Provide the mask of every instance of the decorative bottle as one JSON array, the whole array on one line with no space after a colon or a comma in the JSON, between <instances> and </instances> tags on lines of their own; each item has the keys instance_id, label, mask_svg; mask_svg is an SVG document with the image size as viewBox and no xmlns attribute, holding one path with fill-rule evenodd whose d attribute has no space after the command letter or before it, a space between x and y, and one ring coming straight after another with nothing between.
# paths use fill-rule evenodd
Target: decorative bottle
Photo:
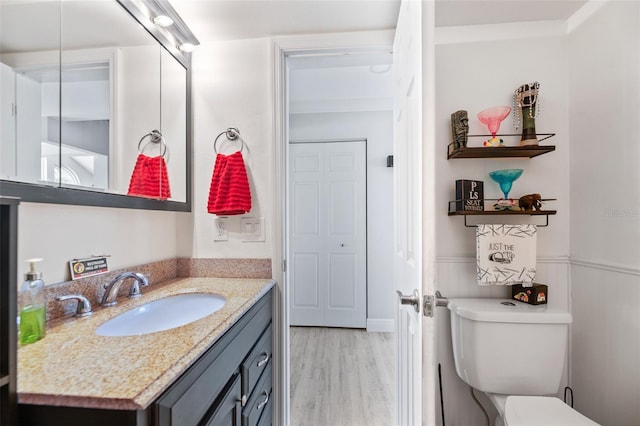
<instances>
[{"instance_id":1,"label":"decorative bottle","mask_svg":"<svg viewBox=\"0 0 640 426\"><path fill-rule=\"evenodd\" d=\"M42 279L42 273L35 270L35 263L43 259L29 259L30 271L25 274L25 280L22 285L19 292L19 341L22 345L33 343L41 339L45 336L46 326L46 318L45 297L44 282Z\"/></svg>"}]
</instances>

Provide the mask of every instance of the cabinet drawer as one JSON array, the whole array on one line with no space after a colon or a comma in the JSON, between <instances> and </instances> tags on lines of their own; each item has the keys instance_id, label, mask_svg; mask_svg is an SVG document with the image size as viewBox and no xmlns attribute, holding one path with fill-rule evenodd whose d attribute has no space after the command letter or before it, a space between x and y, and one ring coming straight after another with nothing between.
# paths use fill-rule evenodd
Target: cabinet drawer
<instances>
[{"instance_id":1,"label":"cabinet drawer","mask_svg":"<svg viewBox=\"0 0 640 426\"><path fill-rule=\"evenodd\" d=\"M272 397L272 363L270 361L265 370L258 383L253 390L248 402L244 408L242 414L242 426L256 426Z\"/></svg>"},{"instance_id":2,"label":"cabinet drawer","mask_svg":"<svg viewBox=\"0 0 640 426\"><path fill-rule=\"evenodd\" d=\"M256 384L272 358L272 325L270 324L261 337L247 358L241 366L242 380L242 389L243 395L250 396Z\"/></svg>"}]
</instances>

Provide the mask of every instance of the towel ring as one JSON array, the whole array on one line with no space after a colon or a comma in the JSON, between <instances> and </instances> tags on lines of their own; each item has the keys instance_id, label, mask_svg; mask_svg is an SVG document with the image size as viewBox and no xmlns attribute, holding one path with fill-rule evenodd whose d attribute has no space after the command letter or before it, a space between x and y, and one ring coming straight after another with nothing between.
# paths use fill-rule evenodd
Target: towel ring
<instances>
[{"instance_id":1,"label":"towel ring","mask_svg":"<svg viewBox=\"0 0 640 426\"><path fill-rule=\"evenodd\" d=\"M138 153L142 155L144 150L149 143L159 143L161 147L161 156L164 158L167 150L167 145L165 140L163 136L160 131L154 129L150 132L144 135L140 140L138 144ZM142 146L142 142L149 136L149 141Z\"/></svg>"},{"instance_id":2,"label":"towel ring","mask_svg":"<svg viewBox=\"0 0 640 426\"><path fill-rule=\"evenodd\" d=\"M240 135L239 129L231 127L218 134L214 141L214 152L218 155L217 144L219 139L222 135L226 135L227 140L234 141L239 139L241 144L240 151L241 152L244 150L245 144L243 140Z\"/></svg>"}]
</instances>

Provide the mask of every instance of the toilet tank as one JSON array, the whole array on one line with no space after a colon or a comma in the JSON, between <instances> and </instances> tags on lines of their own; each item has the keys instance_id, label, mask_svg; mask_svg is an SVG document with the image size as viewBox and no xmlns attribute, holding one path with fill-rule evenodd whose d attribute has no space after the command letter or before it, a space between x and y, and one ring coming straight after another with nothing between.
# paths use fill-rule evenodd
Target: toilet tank
<instances>
[{"instance_id":1,"label":"toilet tank","mask_svg":"<svg viewBox=\"0 0 640 426\"><path fill-rule=\"evenodd\" d=\"M572 320L570 312L550 308L546 305L532 305L508 299L470 298L449 299L453 350L456 370L460 378L472 387L485 392L513 395L547 395L557 393L563 373L567 344L568 328Z\"/></svg>"}]
</instances>

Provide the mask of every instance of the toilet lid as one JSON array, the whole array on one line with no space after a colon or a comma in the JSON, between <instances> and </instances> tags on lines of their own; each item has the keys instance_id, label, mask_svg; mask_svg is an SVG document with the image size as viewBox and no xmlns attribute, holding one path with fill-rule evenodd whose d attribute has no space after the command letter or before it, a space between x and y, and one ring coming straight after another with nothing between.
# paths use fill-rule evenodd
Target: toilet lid
<instances>
[{"instance_id":1,"label":"toilet lid","mask_svg":"<svg viewBox=\"0 0 640 426\"><path fill-rule=\"evenodd\" d=\"M504 419L507 426L599 426L599 425L573 409L557 398L553 397L527 396L510 396L506 399Z\"/></svg>"}]
</instances>

